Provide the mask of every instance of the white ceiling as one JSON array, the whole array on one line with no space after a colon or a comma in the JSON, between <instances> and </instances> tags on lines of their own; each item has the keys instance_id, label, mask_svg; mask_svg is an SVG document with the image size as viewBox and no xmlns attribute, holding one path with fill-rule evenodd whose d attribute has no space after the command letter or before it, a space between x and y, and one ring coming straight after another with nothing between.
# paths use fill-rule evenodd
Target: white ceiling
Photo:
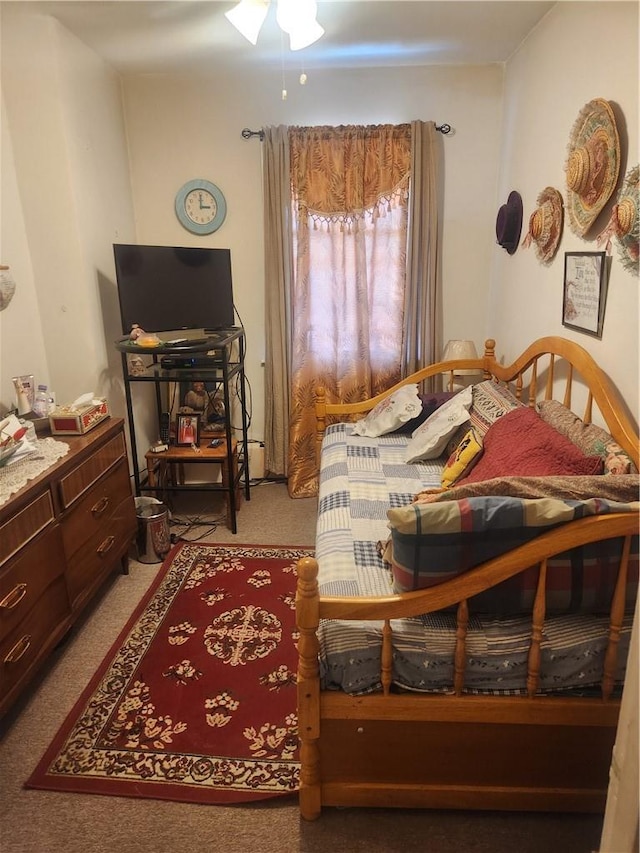
<instances>
[{"instance_id":1,"label":"white ceiling","mask_svg":"<svg viewBox=\"0 0 640 853\"><path fill-rule=\"evenodd\" d=\"M23 0L29 8L55 16L68 29L122 73L205 72L240 64L251 67L280 66L283 60L290 62L293 57L307 68L345 68L439 64L480 64L506 61L555 3L508 0L489 2L482 0L318 0L318 19L326 33L316 44L294 54L289 51L287 36L282 37L275 20L275 8L271 8L255 47L243 38L223 15L236 4L231 0L59 0ZM2 0L0 7L19 5L15 0Z\"/></svg>"}]
</instances>

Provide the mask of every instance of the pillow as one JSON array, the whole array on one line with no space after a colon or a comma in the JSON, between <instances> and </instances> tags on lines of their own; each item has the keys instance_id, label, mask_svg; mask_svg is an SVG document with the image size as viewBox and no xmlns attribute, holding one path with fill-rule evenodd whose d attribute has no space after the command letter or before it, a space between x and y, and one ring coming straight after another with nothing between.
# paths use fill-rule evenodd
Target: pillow
<instances>
[{"instance_id":1,"label":"pillow","mask_svg":"<svg viewBox=\"0 0 640 853\"><path fill-rule=\"evenodd\" d=\"M442 454L450 436L460 425L469 419L469 410L472 400L472 388L468 387L457 393L449 400L441 405L418 429L413 432L412 437L407 446L405 459L407 463L436 458Z\"/></svg>"},{"instance_id":2,"label":"pillow","mask_svg":"<svg viewBox=\"0 0 640 853\"><path fill-rule=\"evenodd\" d=\"M508 412L525 405L512 394L507 387L492 380L486 380L473 386L473 399L470 414L471 423L480 439L485 435L491 425Z\"/></svg>"},{"instance_id":3,"label":"pillow","mask_svg":"<svg viewBox=\"0 0 640 853\"><path fill-rule=\"evenodd\" d=\"M402 424L395 432L398 434L405 434L410 435L431 415L444 403L451 399L457 392L439 392L435 393L419 395L422 405L422 411L418 416Z\"/></svg>"},{"instance_id":4,"label":"pillow","mask_svg":"<svg viewBox=\"0 0 640 853\"><path fill-rule=\"evenodd\" d=\"M585 424L580 418L559 402L554 400L547 400L539 403L538 408L542 419L564 436L587 455L598 455L604 459L604 474L636 474L638 471L632 459L606 430L593 424Z\"/></svg>"},{"instance_id":5,"label":"pillow","mask_svg":"<svg viewBox=\"0 0 640 853\"><path fill-rule=\"evenodd\" d=\"M478 438L473 428L470 428L456 449L449 458L442 473L441 484L444 488L450 488L459 479L469 472L479 459L483 449L482 443Z\"/></svg>"},{"instance_id":6,"label":"pillow","mask_svg":"<svg viewBox=\"0 0 640 853\"><path fill-rule=\"evenodd\" d=\"M472 405L469 412L471 424L474 428L477 436L481 442L490 425L509 411L525 405L512 394L507 387L503 386L492 380L486 380L473 386ZM449 456L453 453L468 431L469 424L465 423L450 437L444 453Z\"/></svg>"},{"instance_id":7,"label":"pillow","mask_svg":"<svg viewBox=\"0 0 640 853\"><path fill-rule=\"evenodd\" d=\"M441 503L417 503L389 509L387 513L391 535L384 550L383 559L391 568L394 592L403 592L435 586L453 578L486 561L497 557L559 526L590 515L637 511L637 503L621 503L592 498L576 501L548 497L530 500L504 495L479 496L458 500L448 498L451 493L445 492ZM549 558L546 603L548 613L587 612L609 612L623 546L621 538L587 544ZM537 567L532 567L468 600L470 613L482 612L497 615L512 615L524 612L531 613L538 577ZM637 591L638 537L633 536L625 602L629 610L633 608Z\"/></svg>"},{"instance_id":8,"label":"pillow","mask_svg":"<svg viewBox=\"0 0 640 853\"><path fill-rule=\"evenodd\" d=\"M355 423L352 434L369 437L378 437L394 431L402 424L419 415L422 409L422 404L419 396L417 383L402 386L390 395L379 402L366 416Z\"/></svg>"},{"instance_id":9,"label":"pillow","mask_svg":"<svg viewBox=\"0 0 640 853\"><path fill-rule=\"evenodd\" d=\"M521 407L507 413L491 426L484 437L482 456L471 472L459 481L459 485L505 476L585 475L602 473L602 459L598 456L586 456L567 439L549 425L530 407Z\"/></svg>"}]
</instances>

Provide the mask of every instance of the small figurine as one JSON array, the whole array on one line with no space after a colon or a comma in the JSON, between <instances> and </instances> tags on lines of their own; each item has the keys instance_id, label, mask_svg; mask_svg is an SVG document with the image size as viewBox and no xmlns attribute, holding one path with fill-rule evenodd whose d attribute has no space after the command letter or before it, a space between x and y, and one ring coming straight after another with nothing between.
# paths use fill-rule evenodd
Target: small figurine
<instances>
[{"instance_id":1,"label":"small figurine","mask_svg":"<svg viewBox=\"0 0 640 853\"><path fill-rule=\"evenodd\" d=\"M142 335L146 334L142 328L137 324L133 324L129 336L130 340L135 341Z\"/></svg>"},{"instance_id":2,"label":"small figurine","mask_svg":"<svg viewBox=\"0 0 640 853\"><path fill-rule=\"evenodd\" d=\"M130 355L128 357L128 366L130 375L135 376L147 375L147 370L141 356L137 355Z\"/></svg>"}]
</instances>

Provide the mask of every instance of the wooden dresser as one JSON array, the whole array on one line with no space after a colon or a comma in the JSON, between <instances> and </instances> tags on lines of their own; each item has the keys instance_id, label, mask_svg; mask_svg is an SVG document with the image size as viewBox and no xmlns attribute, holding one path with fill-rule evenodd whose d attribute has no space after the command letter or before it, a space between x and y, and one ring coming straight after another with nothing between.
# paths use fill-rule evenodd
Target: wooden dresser
<instances>
[{"instance_id":1,"label":"wooden dresser","mask_svg":"<svg viewBox=\"0 0 640 853\"><path fill-rule=\"evenodd\" d=\"M131 488L122 419L109 418L83 437L55 436L69 445L70 452L0 506L0 718L12 705L51 651L59 642L111 572L117 569L128 572L128 552L137 528L136 512Z\"/></svg>"}]
</instances>

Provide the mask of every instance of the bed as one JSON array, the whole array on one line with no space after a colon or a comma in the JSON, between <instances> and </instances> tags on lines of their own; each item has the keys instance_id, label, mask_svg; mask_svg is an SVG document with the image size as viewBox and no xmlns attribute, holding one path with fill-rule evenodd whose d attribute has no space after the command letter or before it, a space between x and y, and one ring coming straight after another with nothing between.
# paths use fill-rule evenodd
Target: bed
<instances>
[{"instance_id":1,"label":"bed","mask_svg":"<svg viewBox=\"0 0 640 853\"><path fill-rule=\"evenodd\" d=\"M299 798L302 818L316 819L325 805L597 812L604 809L637 589L638 539L638 432L613 384L583 347L560 337L536 340L509 366L497 362L494 340L487 340L482 358L432 364L370 401L350 404L330 403L319 387L316 406L320 490L316 555L298 563L296 610L299 631L298 706L301 769ZM473 394L484 386L514 400L515 414L490 416L482 436L485 442L508 423L525 436L530 418L560 409L584 430L602 429L616 449L598 447L604 467L579 467L569 475L484 476L486 451L464 477L442 489L443 468L449 469L468 423L463 419L439 457L407 465L411 434L353 435L354 425L406 387L422 387L439 376L450 399L458 369L479 371ZM484 515L500 528L479 541L473 519ZM512 532L513 513L528 520ZM622 472L615 467L620 456L630 464Z\"/></svg>"}]
</instances>

